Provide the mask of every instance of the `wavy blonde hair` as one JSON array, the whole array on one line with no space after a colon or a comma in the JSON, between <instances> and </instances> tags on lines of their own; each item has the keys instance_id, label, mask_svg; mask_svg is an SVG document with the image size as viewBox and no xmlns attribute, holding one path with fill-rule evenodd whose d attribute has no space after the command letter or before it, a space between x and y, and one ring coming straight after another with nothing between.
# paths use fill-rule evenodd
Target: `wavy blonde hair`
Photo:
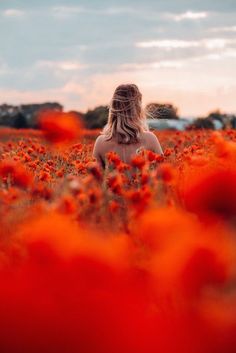
<instances>
[{"instance_id":1,"label":"wavy blonde hair","mask_svg":"<svg viewBox=\"0 0 236 353\"><path fill-rule=\"evenodd\" d=\"M146 121L146 117L144 111L142 107L142 95L138 88L135 84L121 84L116 88L109 106L108 121L103 130L102 133L106 138L108 140L115 138L118 143L123 144L131 144L138 143L141 132L149 130Z\"/></svg>"}]
</instances>

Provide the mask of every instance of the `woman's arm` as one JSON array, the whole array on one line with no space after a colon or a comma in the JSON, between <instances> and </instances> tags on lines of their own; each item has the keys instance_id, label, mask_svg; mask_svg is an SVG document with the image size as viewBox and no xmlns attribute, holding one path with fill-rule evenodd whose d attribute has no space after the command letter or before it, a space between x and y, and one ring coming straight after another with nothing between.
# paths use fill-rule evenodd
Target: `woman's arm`
<instances>
[{"instance_id":1,"label":"woman's arm","mask_svg":"<svg viewBox=\"0 0 236 353\"><path fill-rule=\"evenodd\" d=\"M103 159L101 155L101 144L102 136L98 136L95 142L93 150L92 155L97 161L100 167L103 167L101 168L105 169L105 164Z\"/></svg>"},{"instance_id":2,"label":"woman's arm","mask_svg":"<svg viewBox=\"0 0 236 353\"><path fill-rule=\"evenodd\" d=\"M148 149L152 150L155 153L162 155L164 155L162 148L157 137L154 133L150 132L148 136Z\"/></svg>"}]
</instances>

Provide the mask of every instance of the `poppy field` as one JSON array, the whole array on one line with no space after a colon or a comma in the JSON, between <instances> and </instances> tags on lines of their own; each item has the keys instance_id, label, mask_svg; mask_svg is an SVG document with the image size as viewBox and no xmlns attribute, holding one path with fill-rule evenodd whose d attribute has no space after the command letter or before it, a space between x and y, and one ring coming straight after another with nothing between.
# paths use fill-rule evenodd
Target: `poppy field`
<instances>
[{"instance_id":1,"label":"poppy field","mask_svg":"<svg viewBox=\"0 0 236 353\"><path fill-rule=\"evenodd\" d=\"M85 353L231 353L236 352L236 130L156 131L164 152L164 157L149 151L142 151L132 159L132 165L124 164L114 152L107 153L108 168L104 173L92 157L92 149L99 131L86 131L72 114L54 113L43 116L40 130L26 130L0 129L0 353L42 352Z\"/></svg>"}]
</instances>

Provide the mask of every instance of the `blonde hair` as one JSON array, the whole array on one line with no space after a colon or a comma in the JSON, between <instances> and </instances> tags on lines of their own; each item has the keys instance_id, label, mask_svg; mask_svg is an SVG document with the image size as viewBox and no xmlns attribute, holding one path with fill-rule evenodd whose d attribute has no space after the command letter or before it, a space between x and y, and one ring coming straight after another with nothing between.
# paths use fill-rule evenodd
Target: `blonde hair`
<instances>
[{"instance_id":1,"label":"blonde hair","mask_svg":"<svg viewBox=\"0 0 236 353\"><path fill-rule=\"evenodd\" d=\"M142 95L138 88L135 84L121 84L116 88L111 101L109 108L108 121L103 130L102 133L106 138L108 140L115 138L118 143L123 144L131 144L139 142L140 132L149 130L146 121L146 117L144 111L142 107Z\"/></svg>"}]
</instances>

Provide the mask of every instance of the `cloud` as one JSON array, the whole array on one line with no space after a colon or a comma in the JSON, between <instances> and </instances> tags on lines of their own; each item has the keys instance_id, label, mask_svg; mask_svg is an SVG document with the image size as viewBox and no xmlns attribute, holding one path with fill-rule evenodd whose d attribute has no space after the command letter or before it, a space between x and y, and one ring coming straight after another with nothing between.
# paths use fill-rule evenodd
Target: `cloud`
<instances>
[{"instance_id":1,"label":"cloud","mask_svg":"<svg viewBox=\"0 0 236 353\"><path fill-rule=\"evenodd\" d=\"M140 11L134 8L128 7L113 7L95 8L91 8L79 6L70 6L64 5L66 6L56 6L51 9L53 16L60 19L66 19L79 14L84 13L85 13L98 16L110 15L109 16L125 14L132 14L130 15L140 14Z\"/></svg>"},{"instance_id":2,"label":"cloud","mask_svg":"<svg viewBox=\"0 0 236 353\"><path fill-rule=\"evenodd\" d=\"M193 61L199 61L207 59L208 60L220 60L227 59L236 58L236 50L234 49L230 49L226 50L223 50L222 52L207 54L209 55L200 56L193 59Z\"/></svg>"},{"instance_id":3,"label":"cloud","mask_svg":"<svg viewBox=\"0 0 236 353\"><path fill-rule=\"evenodd\" d=\"M216 61L227 59L232 59L236 58L236 49L230 49L218 51L214 53L198 55L198 56L189 57L177 60L161 60L156 62L132 63L126 63L119 66L119 69L122 70L137 71L144 70L167 69L181 69L185 67L190 66L195 63L211 60Z\"/></svg>"},{"instance_id":4,"label":"cloud","mask_svg":"<svg viewBox=\"0 0 236 353\"><path fill-rule=\"evenodd\" d=\"M127 14L131 14L136 15L134 14L140 13L140 10L134 9L136 8L126 7L109 7L111 8L106 8L99 10L95 10L97 13L111 15Z\"/></svg>"},{"instance_id":5,"label":"cloud","mask_svg":"<svg viewBox=\"0 0 236 353\"><path fill-rule=\"evenodd\" d=\"M236 43L236 40L233 40L225 38L213 38L211 39L204 39L200 41L201 45L202 46L208 49L222 49L226 47L228 45Z\"/></svg>"},{"instance_id":6,"label":"cloud","mask_svg":"<svg viewBox=\"0 0 236 353\"><path fill-rule=\"evenodd\" d=\"M76 15L87 11L82 7L78 6L56 6L52 8L52 14L57 18L61 19L65 19L71 16Z\"/></svg>"},{"instance_id":7,"label":"cloud","mask_svg":"<svg viewBox=\"0 0 236 353\"><path fill-rule=\"evenodd\" d=\"M186 12L178 14L168 14L165 16L171 18L177 22L185 20L194 20L205 19L209 16L208 12L200 12L186 11Z\"/></svg>"},{"instance_id":8,"label":"cloud","mask_svg":"<svg viewBox=\"0 0 236 353\"><path fill-rule=\"evenodd\" d=\"M161 48L169 50L171 49L182 48L186 48L199 47L199 42L197 41L176 40L175 39L171 40L172 39L168 40L153 40L141 42L137 42L135 45L136 47L141 48Z\"/></svg>"},{"instance_id":9,"label":"cloud","mask_svg":"<svg viewBox=\"0 0 236 353\"><path fill-rule=\"evenodd\" d=\"M227 27L218 27L210 28L209 31L212 32L236 32L236 26L227 26L229 27L225 26Z\"/></svg>"},{"instance_id":10,"label":"cloud","mask_svg":"<svg viewBox=\"0 0 236 353\"><path fill-rule=\"evenodd\" d=\"M183 67L185 63L183 60L164 60L162 61L153 62L147 63L128 63L120 65L120 68L126 70L139 70L146 69L171 68L175 68L175 69Z\"/></svg>"},{"instance_id":11,"label":"cloud","mask_svg":"<svg viewBox=\"0 0 236 353\"><path fill-rule=\"evenodd\" d=\"M76 61L53 61L45 60L41 60L36 63L36 65L37 67L42 68L47 68L55 70L70 71L76 71L81 70L88 67L88 65L82 64L80 62Z\"/></svg>"},{"instance_id":12,"label":"cloud","mask_svg":"<svg viewBox=\"0 0 236 353\"><path fill-rule=\"evenodd\" d=\"M151 40L142 42L138 42L134 45L139 48L158 48L167 50L178 49L196 48L215 49L220 49L224 48L228 45L236 43L236 39L220 38L209 38L205 39L202 39L197 41L195 40L181 40L171 39L155 40Z\"/></svg>"},{"instance_id":13,"label":"cloud","mask_svg":"<svg viewBox=\"0 0 236 353\"><path fill-rule=\"evenodd\" d=\"M4 17L13 18L20 18L24 16L25 15L25 11L18 9L11 8L7 9L3 11L2 10L2 14Z\"/></svg>"}]
</instances>

